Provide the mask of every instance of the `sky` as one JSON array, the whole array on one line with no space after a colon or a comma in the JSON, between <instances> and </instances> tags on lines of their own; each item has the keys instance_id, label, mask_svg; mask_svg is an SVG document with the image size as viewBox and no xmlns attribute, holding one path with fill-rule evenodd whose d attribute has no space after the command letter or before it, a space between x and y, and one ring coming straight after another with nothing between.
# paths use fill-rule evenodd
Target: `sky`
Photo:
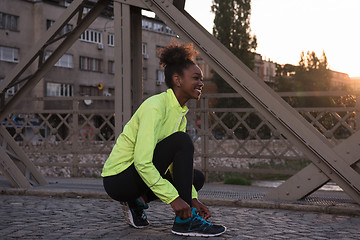
<instances>
[{"instance_id":1,"label":"sky","mask_svg":"<svg viewBox=\"0 0 360 240\"><path fill-rule=\"evenodd\" d=\"M351 77L360 77L360 0L251 0L251 14L250 25L252 34L256 35L258 43L256 52L262 55L264 59L273 61L282 64L288 63L297 65L300 59L301 52L314 51L319 58L324 50L331 70L347 73ZM186 0L185 10L191 15L211 33L212 31L214 15L211 11L212 0Z\"/></svg>"}]
</instances>

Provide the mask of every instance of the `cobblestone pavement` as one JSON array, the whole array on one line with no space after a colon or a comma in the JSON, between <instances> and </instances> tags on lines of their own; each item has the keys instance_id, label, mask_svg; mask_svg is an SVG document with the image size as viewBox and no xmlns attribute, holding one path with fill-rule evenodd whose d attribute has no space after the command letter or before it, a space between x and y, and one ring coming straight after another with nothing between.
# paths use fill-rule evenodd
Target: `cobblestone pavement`
<instances>
[{"instance_id":1,"label":"cobblestone pavement","mask_svg":"<svg viewBox=\"0 0 360 240\"><path fill-rule=\"evenodd\" d=\"M138 230L128 226L124 221L122 212L119 203L106 199L91 199L59 198L28 196L18 196L0 195L0 239L136 239L186 239L186 237L175 236L170 231L173 220L173 214L170 207L160 202L152 202L146 213L151 224L148 228ZM360 217L329 214L270 209L241 208L210 206L212 214L211 222L227 225L228 231L215 239L360 239ZM192 237L189 239L204 239L202 238Z\"/></svg>"}]
</instances>

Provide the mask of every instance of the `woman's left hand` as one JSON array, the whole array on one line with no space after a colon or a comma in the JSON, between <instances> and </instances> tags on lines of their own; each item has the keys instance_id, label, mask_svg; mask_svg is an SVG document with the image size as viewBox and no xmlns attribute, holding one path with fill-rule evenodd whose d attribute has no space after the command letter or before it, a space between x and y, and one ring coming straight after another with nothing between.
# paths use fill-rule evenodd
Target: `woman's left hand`
<instances>
[{"instance_id":1,"label":"woman's left hand","mask_svg":"<svg viewBox=\"0 0 360 240\"><path fill-rule=\"evenodd\" d=\"M198 211L200 216L202 217L206 220L211 217L210 211L209 211L208 207L201 203L198 199L194 198L193 200L192 198L192 203L193 207L195 207Z\"/></svg>"}]
</instances>

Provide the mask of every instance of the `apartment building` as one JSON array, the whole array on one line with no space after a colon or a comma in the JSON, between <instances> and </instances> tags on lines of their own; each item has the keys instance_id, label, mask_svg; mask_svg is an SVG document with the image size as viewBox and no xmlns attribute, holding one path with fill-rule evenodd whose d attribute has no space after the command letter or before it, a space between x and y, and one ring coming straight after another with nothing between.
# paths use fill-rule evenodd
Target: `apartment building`
<instances>
[{"instance_id":1,"label":"apartment building","mask_svg":"<svg viewBox=\"0 0 360 240\"><path fill-rule=\"evenodd\" d=\"M351 83L352 83L350 78L348 74L331 70L330 71L330 81L331 89L334 90L343 90L350 89L352 88Z\"/></svg>"},{"instance_id":2,"label":"apartment building","mask_svg":"<svg viewBox=\"0 0 360 240\"><path fill-rule=\"evenodd\" d=\"M114 78L114 50L115 42L113 12L110 5L108 10L96 19L74 44L59 60L31 92L30 96L43 97L96 96L113 96L115 87ZM1 0L0 6L0 82L17 63L21 61L28 51L54 23L69 5L71 1L61 0ZM157 50L170 43L172 38L178 37L171 29L158 19L144 16L142 24L143 82L143 99L166 90L164 78L164 72L159 63ZM39 108L51 109L63 107L60 101L55 104L46 102ZM52 45L45 49L44 59L50 56L56 45ZM75 26L75 22L70 22L59 35L65 34ZM33 73L36 68L35 64L22 75L27 76ZM7 97L13 94L18 90L15 86L7 91ZM85 7L83 15L91 9ZM80 104L91 105L89 101ZM107 107L112 107L107 102Z\"/></svg>"},{"instance_id":3,"label":"apartment building","mask_svg":"<svg viewBox=\"0 0 360 240\"><path fill-rule=\"evenodd\" d=\"M99 16L52 68L31 92L30 96L43 97L98 96L110 96L114 94L115 85L114 80L114 50L115 42L113 12L110 5L108 10ZM25 56L27 52L43 35L59 17L70 4L71 0L1 0L0 8L0 81ZM164 70L159 64L158 50L170 43L174 39L181 42L175 33L158 18L143 16L142 23L142 48L143 62L142 67L143 99L166 90ZM270 83L275 75L275 67L273 62L263 60L260 54L255 54L255 71L260 78ZM196 60L203 72L205 81L211 79L212 75L210 66L199 56ZM46 102L42 105L38 103L37 108L44 109L50 109L63 108L67 103L57 102ZM203 92L216 92L216 86L209 81ZM70 22L59 35L65 34L75 26L75 22ZM50 56L56 45L50 45L45 51L44 58ZM37 68L35 64L22 75L27 76L33 73ZM16 85L7 91L7 97L18 91ZM95 104L85 100L82 105L98 105L95 107L103 107L99 101ZM91 8L85 8L83 14L87 13ZM106 103L106 107L114 107L110 104Z\"/></svg>"},{"instance_id":4,"label":"apartment building","mask_svg":"<svg viewBox=\"0 0 360 240\"><path fill-rule=\"evenodd\" d=\"M165 81L164 69L160 66L158 56L160 49L171 43L172 39L173 40L179 41L176 34L167 26L163 22L156 18L152 18L143 16L142 23L142 38L143 70L142 68L143 76L143 97L146 98L155 94L165 91L167 88Z\"/></svg>"},{"instance_id":5,"label":"apartment building","mask_svg":"<svg viewBox=\"0 0 360 240\"><path fill-rule=\"evenodd\" d=\"M257 53L254 53L254 67L253 71L255 72L258 77L264 81L269 84L274 84L276 73L276 64L273 62L269 60L263 59L262 55Z\"/></svg>"}]
</instances>

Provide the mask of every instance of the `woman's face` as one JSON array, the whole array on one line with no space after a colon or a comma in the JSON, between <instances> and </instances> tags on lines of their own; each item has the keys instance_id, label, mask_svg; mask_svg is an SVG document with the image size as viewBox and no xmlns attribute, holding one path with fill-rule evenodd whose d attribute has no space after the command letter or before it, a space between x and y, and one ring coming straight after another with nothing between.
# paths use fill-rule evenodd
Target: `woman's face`
<instances>
[{"instance_id":1,"label":"woman's face","mask_svg":"<svg viewBox=\"0 0 360 240\"><path fill-rule=\"evenodd\" d=\"M196 65L191 65L186 69L184 69L182 78L180 76L179 82L181 85L181 87L176 86L174 87L179 88L180 92L183 96L184 97L190 99L199 99L201 95L202 89L204 85L203 80L203 74L200 68Z\"/></svg>"}]
</instances>

